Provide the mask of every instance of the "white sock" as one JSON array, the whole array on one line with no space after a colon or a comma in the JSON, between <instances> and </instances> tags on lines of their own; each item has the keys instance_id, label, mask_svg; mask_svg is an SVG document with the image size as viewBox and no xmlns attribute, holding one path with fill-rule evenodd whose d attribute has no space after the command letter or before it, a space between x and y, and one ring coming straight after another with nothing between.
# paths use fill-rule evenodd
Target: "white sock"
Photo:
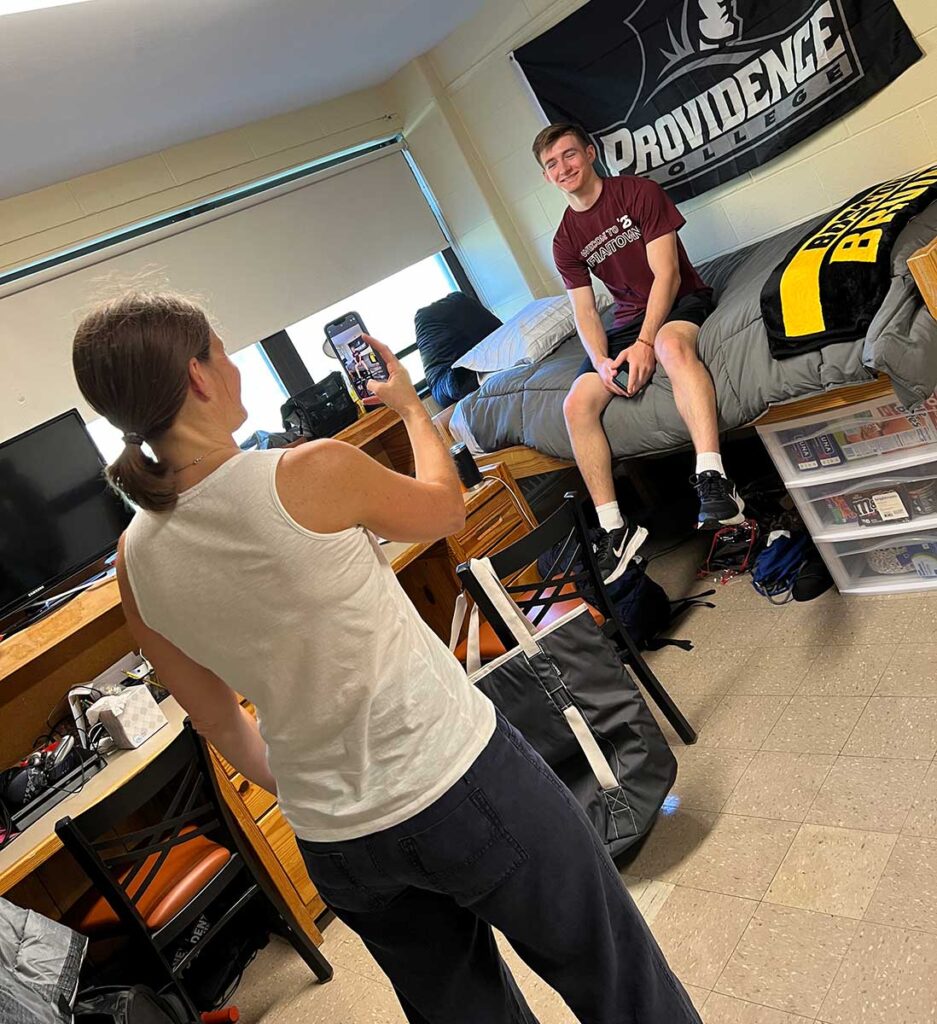
<instances>
[{"instance_id":1,"label":"white sock","mask_svg":"<svg viewBox=\"0 0 937 1024\"><path fill-rule=\"evenodd\" d=\"M717 471L721 476L725 477L726 475L723 465L721 454L717 452L705 452L697 454L696 465L696 474L708 471Z\"/></svg>"},{"instance_id":2,"label":"white sock","mask_svg":"<svg viewBox=\"0 0 937 1024\"><path fill-rule=\"evenodd\" d=\"M625 525L617 501L613 501L595 507L601 528L607 532L620 528Z\"/></svg>"}]
</instances>

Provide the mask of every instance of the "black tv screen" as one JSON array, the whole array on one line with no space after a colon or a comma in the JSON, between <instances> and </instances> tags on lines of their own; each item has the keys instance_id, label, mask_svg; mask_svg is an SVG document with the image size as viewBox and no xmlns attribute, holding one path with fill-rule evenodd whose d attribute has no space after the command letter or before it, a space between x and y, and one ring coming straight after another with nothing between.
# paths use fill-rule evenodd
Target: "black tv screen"
<instances>
[{"instance_id":1,"label":"black tv screen","mask_svg":"<svg viewBox=\"0 0 937 1024\"><path fill-rule=\"evenodd\" d=\"M104 463L77 410L72 410L0 444L0 618L42 597L45 593L115 550L119 536L132 517L132 510L109 488L103 475Z\"/></svg>"}]
</instances>

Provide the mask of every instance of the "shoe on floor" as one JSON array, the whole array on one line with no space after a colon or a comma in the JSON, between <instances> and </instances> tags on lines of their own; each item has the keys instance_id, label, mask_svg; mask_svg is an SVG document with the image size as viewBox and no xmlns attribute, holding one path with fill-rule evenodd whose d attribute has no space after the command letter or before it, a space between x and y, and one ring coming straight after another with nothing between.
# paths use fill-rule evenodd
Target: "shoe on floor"
<instances>
[{"instance_id":1,"label":"shoe on floor","mask_svg":"<svg viewBox=\"0 0 937 1024\"><path fill-rule=\"evenodd\" d=\"M621 576L647 536L647 530L641 526L631 531L627 523L621 527L608 531L599 529L594 544L596 560L600 575L605 584L611 584Z\"/></svg>"},{"instance_id":2,"label":"shoe on floor","mask_svg":"<svg viewBox=\"0 0 937 1024\"><path fill-rule=\"evenodd\" d=\"M722 526L740 525L745 520L743 499L737 494L734 484L715 470L708 470L690 477L690 482L697 492L700 500L700 510L698 518L698 528L704 530L714 530Z\"/></svg>"}]
</instances>

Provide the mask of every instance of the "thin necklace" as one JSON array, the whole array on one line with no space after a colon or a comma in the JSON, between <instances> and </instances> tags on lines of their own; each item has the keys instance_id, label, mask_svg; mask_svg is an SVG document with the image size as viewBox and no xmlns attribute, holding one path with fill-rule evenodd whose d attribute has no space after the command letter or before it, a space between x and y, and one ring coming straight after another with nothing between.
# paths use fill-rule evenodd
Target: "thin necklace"
<instances>
[{"instance_id":1,"label":"thin necklace","mask_svg":"<svg viewBox=\"0 0 937 1024\"><path fill-rule=\"evenodd\" d=\"M226 444L209 450L190 462L180 467L174 467L172 470L173 473L177 474L186 469L199 464L209 455L228 447Z\"/></svg>"}]
</instances>

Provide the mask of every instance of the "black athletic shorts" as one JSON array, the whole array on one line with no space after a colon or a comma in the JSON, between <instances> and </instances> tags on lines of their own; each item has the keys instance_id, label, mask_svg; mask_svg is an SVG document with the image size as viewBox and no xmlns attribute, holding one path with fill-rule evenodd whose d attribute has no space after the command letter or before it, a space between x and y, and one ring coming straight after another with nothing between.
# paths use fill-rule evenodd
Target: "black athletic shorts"
<instances>
[{"instance_id":1,"label":"black athletic shorts","mask_svg":"<svg viewBox=\"0 0 937 1024\"><path fill-rule=\"evenodd\" d=\"M691 293L677 300L664 322L685 321L701 326L715 308L711 290ZM609 357L613 359L636 342L644 323L644 315L618 328L614 328L607 332ZM576 374L577 377L589 372L596 372L590 358L586 357Z\"/></svg>"}]
</instances>

